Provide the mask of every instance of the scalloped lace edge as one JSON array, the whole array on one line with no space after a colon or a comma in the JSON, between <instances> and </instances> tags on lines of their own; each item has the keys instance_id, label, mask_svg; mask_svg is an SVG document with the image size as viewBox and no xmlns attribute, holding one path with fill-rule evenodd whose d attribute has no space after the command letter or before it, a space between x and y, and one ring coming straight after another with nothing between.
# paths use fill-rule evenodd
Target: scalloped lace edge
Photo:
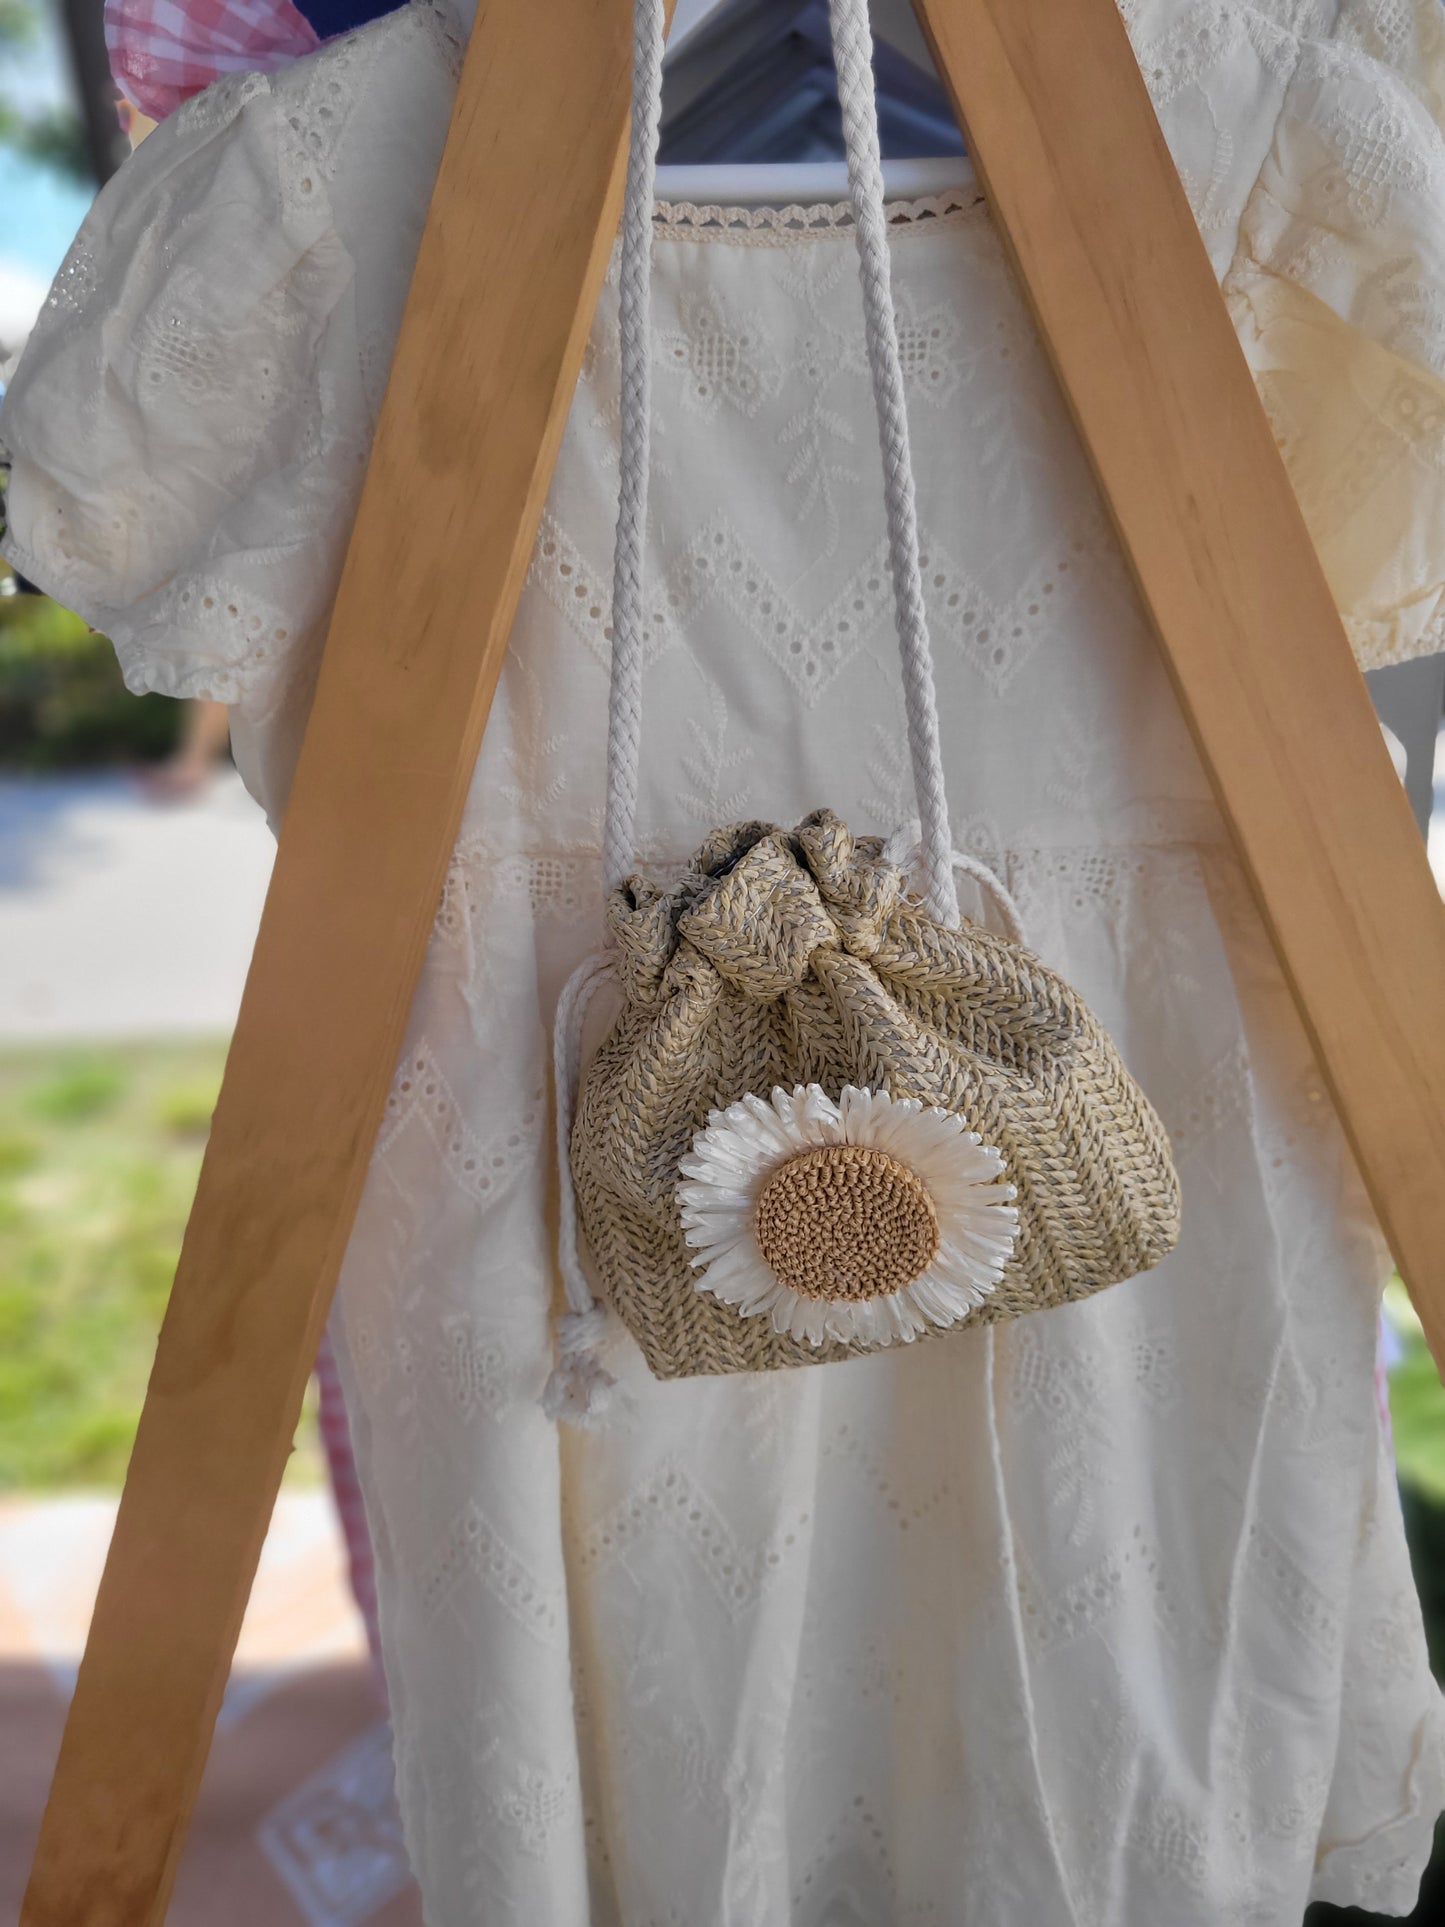
<instances>
[{"instance_id":1,"label":"scalloped lace edge","mask_svg":"<svg viewBox=\"0 0 1445 1927\"><path fill-rule=\"evenodd\" d=\"M776 245L853 229L853 216L849 202L805 203L751 207L659 201L653 214L656 229L686 240ZM953 222L985 213L986 203L981 190L971 183L933 195L888 204L887 214L890 227Z\"/></svg>"}]
</instances>

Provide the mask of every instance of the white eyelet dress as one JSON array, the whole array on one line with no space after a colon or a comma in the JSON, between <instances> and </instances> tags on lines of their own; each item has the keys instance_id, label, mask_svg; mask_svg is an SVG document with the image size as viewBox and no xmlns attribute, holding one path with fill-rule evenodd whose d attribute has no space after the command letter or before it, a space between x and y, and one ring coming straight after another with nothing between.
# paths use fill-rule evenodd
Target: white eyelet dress
<instances>
[{"instance_id":1,"label":"white eyelet dress","mask_svg":"<svg viewBox=\"0 0 1445 1927\"><path fill-rule=\"evenodd\" d=\"M893 212L892 258L955 841L999 870L1037 948L1096 1009L1171 1131L1184 1188L1183 1242L1155 1273L997 1332L960 1334L823 1369L658 1385L620 1330L606 1348L627 1405L608 1430L558 1429L542 1415L555 1280L548 1042L559 987L600 937L600 840L618 420L615 288L605 290L346 1264L335 1323L376 1551L401 1803L431 1927L1297 1927L1310 1897L1408 1911L1445 1795L1445 1721L1429 1670L1371 1373L1384 1250L1068 420L987 215L962 171L958 191ZM416 5L277 75L223 82L166 122L102 196L62 274L0 418L13 463L11 554L26 572L113 635L132 685L230 701L247 776L278 821L454 82L458 26ZM653 312L653 474L639 835L649 865L679 861L714 823L832 806L858 831L890 831L912 811L854 246L844 211L667 208L658 215ZM1445 572L1445 62L1434 0L1132 0L1134 41L1360 655L1373 664L1441 646Z\"/></svg>"}]
</instances>

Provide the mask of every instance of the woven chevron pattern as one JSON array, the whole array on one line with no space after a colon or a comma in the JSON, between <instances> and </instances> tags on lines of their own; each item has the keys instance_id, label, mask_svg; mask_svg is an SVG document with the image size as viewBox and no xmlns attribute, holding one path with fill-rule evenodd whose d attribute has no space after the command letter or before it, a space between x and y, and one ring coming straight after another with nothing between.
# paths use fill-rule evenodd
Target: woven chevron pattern
<instances>
[{"instance_id":1,"label":"woven chevron pattern","mask_svg":"<svg viewBox=\"0 0 1445 1927\"><path fill-rule=\"evenodd\" d=\"M815 1082L834 1097L850 1083L948 1108L1003 1153L1020 1209L1019 1239L1003 1280L968 1323L992 1322L1078 1300L1157 1264L1179 1237L1179 1188L1165 1131L1101 1026L1070 986L1022 947L971 923L949 930L924 913L878 839L855 840L832 812L818 811L791 833L758 822L714 831L670 892L635 876L609 898L607 922L625 1006L582 1081L570 1151L580 1219L604 1293L661 1379L835 1361L869 1346L802 1344L698 1291L675 1200L679 1163L711 1112L748 1094Z\"/></svg>"}]
</instances>

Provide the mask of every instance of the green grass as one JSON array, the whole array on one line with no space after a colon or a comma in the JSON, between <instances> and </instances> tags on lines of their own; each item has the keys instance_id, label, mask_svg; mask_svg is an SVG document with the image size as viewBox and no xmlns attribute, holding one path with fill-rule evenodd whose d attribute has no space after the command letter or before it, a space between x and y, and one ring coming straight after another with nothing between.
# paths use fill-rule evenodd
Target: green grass
<instances>
[{"instance_id":1,"label":"green grass","mask_svg":"<svg viewBox=\"0 0 1445 1927\"><path fill-rule=\"evenodd\" d=\"M1415 1488L1438 1506L1445 1506L1445 1398L1436 1367L1422 1339L1408 1344L1406 1356L1391 1378L1391 1402L1401 1482Z\"/></svg>"},{"instance_id":2,"label":"green grass","mask_svg":"<svg viewBox=\"0 0 1445 1927\"><path fill-rule=\"evenodd\" d=\"M219 1085L225 1050L222 1041L0 1052L0 1490L118 1486L123 1477ZM314 1425L303 1419L290 1477L310 1480L320 1473Z\"/></svg>"},{"instance_id":3,"label":"green grass","mask_svg":"<svg viewBox=\"0 0 1445 1927\"><path fill-rule=\"evenodd\" d=\"M1398 1278L1386 1290L1386 1311L1403 1345L1404 1356L1391 1374L1390 1399L1397 1465L1401 1482L1435 1506L1445 1505L1445 1393L1416 1316Z\"/></svg>"},{"instance_id":4,"label":"green grass","mask_svg":"<svg viewBox=\"0 0 1445 1927\"><path fill-rule=\"evenodd\" d=\"M224 1041L0 1051L0 1490L118 1485L122 1479L221 1077ZM1445 1395L1402 1288L1396 1283L1386 1301L1406 1351L1390 1388L1401 1482L1428 1503L1445 1507ZM314 1424L303 1420L290 1476L307 1480L320 1474Z\"/></svg>"}]
</instances>

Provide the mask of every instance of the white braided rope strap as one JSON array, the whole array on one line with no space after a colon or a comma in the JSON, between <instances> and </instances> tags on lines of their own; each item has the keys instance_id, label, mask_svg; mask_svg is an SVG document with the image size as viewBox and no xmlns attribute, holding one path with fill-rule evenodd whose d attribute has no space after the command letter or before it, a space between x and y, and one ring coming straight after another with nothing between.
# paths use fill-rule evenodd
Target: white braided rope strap
<instances>
[{"instance_id":1,"label":"white braided rope strap","mask_svg":"<svg viewBox=\"0 0 1445 1927\"><path fill-rule=\"evenodd\" d=\"M959 918L932 658L924 602L905 390L892 298L887 223L872 65L873 45L866 0L830 0L830 21L860 269L866 339L883 463L886 515L912 769L922 831L923 864L929 913L949 927L957 927Z\"/></svg>"},{"instance_id":2,"label":"white braided rope strap","mask_svg":"<svg viewBox=\"0 0 1445 1927\"><path fill-rule=\"evenodd\" d=\"M920 819L927 908L940 922L956 928L959 918L931 651L925 614L905 393L893 306L867 0L830 0L830 17L860 268L867 348L883 459L885 507L912 768ZM621 432L619 506L614 567L613 630L603 857L606 884L615 889L633 868L641 729L641 690L644 637L643 571L649 464L652 224L665 26L662 0L635 0L632 125L622 230L620 284Z\"/></svg>"},{"instance_id":3,"label":"white braided rope strap","mask_svg":"<svg viewBox=\"0 0 1445 1927\"><path fill-rule=\"evenodd\" d=\"M650 463L651 283L656 161L661 115L662 62L666 27L664 0L635 0L632 114L621 240L619 299L620 321L620 476L614 566L606 799L603 841L604 880L609 890L616 888L633 868L641 729L641 689L644 652L644 555Z\"/></svg>"}]
</instances>

